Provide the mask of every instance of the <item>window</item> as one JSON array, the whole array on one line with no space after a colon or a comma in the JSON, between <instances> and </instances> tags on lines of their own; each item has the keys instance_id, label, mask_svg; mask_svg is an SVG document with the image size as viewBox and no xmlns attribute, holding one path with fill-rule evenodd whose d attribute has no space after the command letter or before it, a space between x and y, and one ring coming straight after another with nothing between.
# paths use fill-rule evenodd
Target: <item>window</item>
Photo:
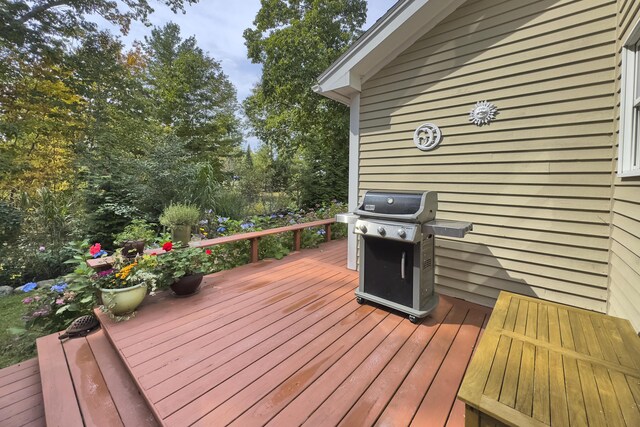
<instances>
[{"instance_id":1,"label":"window","mask_svg":"<svg viewBox=\"0 0 640 427\"><path fill-rule=\"evenodd\" d=\"M618 156L618 175L622 177L629 176L640 176L640 23L638 23L625 44L622 51L622 70L619 151Z\"/></svg>"}]
</instances>

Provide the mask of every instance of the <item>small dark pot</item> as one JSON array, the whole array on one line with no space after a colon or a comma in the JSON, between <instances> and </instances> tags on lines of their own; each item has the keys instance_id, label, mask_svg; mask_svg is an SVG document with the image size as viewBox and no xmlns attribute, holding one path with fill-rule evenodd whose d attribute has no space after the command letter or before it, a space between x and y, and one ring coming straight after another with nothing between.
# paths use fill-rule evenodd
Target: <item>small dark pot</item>
<instances>
[{"instance_id":1,"label":"small dark pot","mask_svg":"<svg viewBox=\"0 0 640 427\"><path fill-rule=\"evenodd\" d=\"M142 255L144 250L145 242L143 241L127 241L123 243L122 251L122 255L128 258L134 258L138 255Z\"/></svg>"},{"instance_id":2,"label":"small dark pot","mask_svg":"<svg viewBox=\"0 0 640 427\"><path fill-rule=\"evenodd\" d=\"M200 287L204 274L200 273L201 274L197 274L185 276L180 279L172 284L170 286L175 296L188 296L197 293Z\"/></svg>"}]
</instances>

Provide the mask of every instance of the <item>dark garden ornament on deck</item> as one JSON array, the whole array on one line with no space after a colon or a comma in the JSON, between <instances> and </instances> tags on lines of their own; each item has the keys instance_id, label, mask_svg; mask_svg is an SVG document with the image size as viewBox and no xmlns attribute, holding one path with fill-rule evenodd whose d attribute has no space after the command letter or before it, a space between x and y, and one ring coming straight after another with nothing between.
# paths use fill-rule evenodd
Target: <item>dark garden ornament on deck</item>
<instances>
[{"instance_id":1,"label":"dark garden ornament on deck","mask_svg":"<svg viewBox=\"0 0 640 427\"><path fill-rule=\"evenodd\" d=\"M420 150L425 151L430 151L438 146L442 139L442 134L439 128L435 124L431 123L424 123L415 130L413 139L414 143Z\"/></svg>"},{"instance_id":2,"label":"dark garden ornament on deck","mask_svg":"<svg viewBox=\"0 0 640 427\"><path fill-rule=\"evenodd\" d=\"M98 328L100 324L94 316L90 315L84 315L74 320L66 330L63 334L59 335L58 339L63 340L68 338L83 337L87 335L92 331Z\"/></svg>"},{"instance_id":3,"label":"dark garden ornament on deck","mask_svg":"<svg viewBox=\"0 0 640 427\"><path fill-rule=\"evenodd\" d=\"M498 110L496 106L492 103L487 101L479 101L471 111L469 115L469 121L478 126L482 126L488 124L495 119L498 114Z\"/></svg>"}]
</instances>

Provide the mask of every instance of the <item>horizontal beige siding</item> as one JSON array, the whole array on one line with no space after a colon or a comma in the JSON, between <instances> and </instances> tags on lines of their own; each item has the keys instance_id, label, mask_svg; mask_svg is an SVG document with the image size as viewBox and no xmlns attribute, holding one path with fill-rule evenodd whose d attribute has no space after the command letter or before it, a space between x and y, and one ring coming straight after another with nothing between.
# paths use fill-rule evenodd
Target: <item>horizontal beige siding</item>
<instances>
[{"instance_id":1,"label":"horizontal beige siding","mask_svg":"<svg viewBox=\"0 0 640 427\"><path fill-rule=\"evenodd\" d=\"M438 238L436 279L439 292L490 305L502 289L605 312L607 308L611 211L612 160L616 47L616 1L588 0L507 0L470 0L365 83L361 95L359 190L433 190L439 193L438 218L473 221L475 230L462 240ZM415 128L426 121L439 125L445 138L438 149L427 153L419 151L411 142ZM468 121L469 110L480 100L489 100L499 107L498 119L488 126L478 127Z\"/></svg>"},{"instance_id":2,"label":"horizontal beige siding","mask_svg":"<svg viewBox=\"0 0 640 427\"><path fill-rule=\"evenodd\" d=\"M629 319L636 330L640 331L640 178L628 178L622 179L616 178L614 191L612 240L611 247L610 298L609 310L610 314ZM618 0L618 44L619 50L640 17L640 0ZM619 83L616 92L618 103ZM618 67L617 72L618 77L620 72Z\"/></svg>"}]
</instances>

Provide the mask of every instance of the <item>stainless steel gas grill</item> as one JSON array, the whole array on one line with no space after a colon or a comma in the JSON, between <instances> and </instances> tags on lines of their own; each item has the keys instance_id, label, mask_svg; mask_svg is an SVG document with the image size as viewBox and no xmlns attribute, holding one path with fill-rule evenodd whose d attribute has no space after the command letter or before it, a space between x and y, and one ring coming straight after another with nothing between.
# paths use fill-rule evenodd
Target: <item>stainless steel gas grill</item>
<instances>
[{"instance_id":1,"label":"stainless steel gas grill","mask_svg":"<svg viewBox=\"0 0 640 427\"><path fill-rule=\"evenodd\" d=\"M408 314L411 321L415 323L420 319L428 315L438 304L438 297L434 291L434 266L435 236L442 236L463 238L472 228L472 224L468 222L436 220L437 204L437 193L430 191L420 193L369 191L364 194L361 204L353 215L345 214L337 221L355 222L354 232L362 237L360 244L360 280L356 296L359 303L363 303L368 300Z\"/></svg>"}]
</instances>

